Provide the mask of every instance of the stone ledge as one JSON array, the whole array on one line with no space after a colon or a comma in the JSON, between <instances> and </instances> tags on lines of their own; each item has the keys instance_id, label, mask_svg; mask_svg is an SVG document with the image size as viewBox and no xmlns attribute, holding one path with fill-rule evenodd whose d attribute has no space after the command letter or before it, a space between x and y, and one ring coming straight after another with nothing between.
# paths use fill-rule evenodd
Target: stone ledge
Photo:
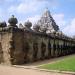
<instances>
[{"instance_id":1,"label":"stone ledge","mask_svg":"<svg viewBox=\"0 0 75 75\"><path fill-rule=\"evenodd\" d=\"M43 69L35 68L38 70L48 72L53 72L57 73L68 74L75 75L75 72L64 71L56 70L51 70Z\"/></svg>"},{"instance_id":2,"label":"stone ledge","mask_svg":"<svg viewBox=\"0 0 75 75\"><path fill-rule=\"evenodd\" d=\"M49 72L53 72L57 73L68 74L75 75L75 72L64 71L54 70L41 69L33 66L21 66L15 65L11 65L11 67L22 68L26 69L30 69L42 71Z\"/></svg>"}]
</instances>

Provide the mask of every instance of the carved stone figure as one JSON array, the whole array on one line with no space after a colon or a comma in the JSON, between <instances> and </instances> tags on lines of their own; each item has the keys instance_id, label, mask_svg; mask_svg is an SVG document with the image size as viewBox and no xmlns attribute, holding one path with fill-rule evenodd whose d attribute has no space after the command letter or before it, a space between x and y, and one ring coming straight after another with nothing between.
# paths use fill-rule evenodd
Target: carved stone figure
<instances>
[{"instance_id":1,"label":"carved stone figure","mask_svg":"<svg viewBox=\"0 0 75 75\"><path fill-rule=\"evenodd\" d=\"M19 27L19 28L23 29L24 27L20 22Z\"/></svg>"},{"instance_id":2,"label":"carved stone figure","mask_svg":"<svg viewBox=\"0 0 75 75\"><path fill-rule=\"evenodd\" d=\"M13 17L15 16L13 14L10 19L9 17L8 24L9 22L9 26L16 27L18 27L16 25L18 22L17 18Z\"/></svg>"},{"instance_id":3,"label":"carved stone figure","mask_svg":"<svg viewBox=\"0 0 75 75\"><path fill-rule=\"evenodd\" d=\"M27 23L26 21L25 24L24 24L26 28L30 29L32 25L32 24L28 19Z\"/></svg>"},{"instance_id":4,"label":"carved stone figure","mask_svg":"<svg viewBox=\"0 0 75 75\"><path fill-rule=\"evenodd\" d=\"M1 22L0 23L0 27L6 27L7 25L5 21Z\"/></svg>"},{"instance_id":5,"label":"carved stone figure","mask_svg":"<svg viewBox=\"0 0 75 75\"><path fill-rule=\"evenodd\" d=\"M39 31L40 26L38 25L34 25L33 28L35 31Z\"/></svg>"}]
</instances>

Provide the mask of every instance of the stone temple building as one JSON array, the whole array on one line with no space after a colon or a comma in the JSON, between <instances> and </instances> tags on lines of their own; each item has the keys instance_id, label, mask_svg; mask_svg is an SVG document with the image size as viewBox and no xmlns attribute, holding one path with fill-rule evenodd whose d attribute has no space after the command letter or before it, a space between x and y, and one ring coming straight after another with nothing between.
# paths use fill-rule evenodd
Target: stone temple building
<instances>
[{"instance_id":1,"label":"stone temple building","mask_svg":"<svg viewBox=\"0 0 75 75\"><path fill-rule=\"evenodd\" d=\"M31 29L32 23L28 21L27 22L26 21L24 25L20 24L19 23L19 28L18 25L16 25L18 22L17 18L15 18L12 14L12 16L8 21L9 25L6 24L6 22L0 22L0 63L3 64L1 63L9 65L14 64L23 64L27 63L41 60L48 59L52 58L66 55L75 53L75 40L65 35L60 31L59 32L59 27L55 22L50 13L49 10L46 10L40 19L33 27L33 29Z\"/></svg>"}]
</instances>

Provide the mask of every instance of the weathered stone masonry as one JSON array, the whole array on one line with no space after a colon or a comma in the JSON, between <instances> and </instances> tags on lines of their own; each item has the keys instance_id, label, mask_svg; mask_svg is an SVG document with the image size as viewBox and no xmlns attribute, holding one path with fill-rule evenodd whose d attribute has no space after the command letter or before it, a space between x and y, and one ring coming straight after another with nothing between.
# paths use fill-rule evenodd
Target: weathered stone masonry
<instances>
[{"instance_id":1,"label":"weathered stone masonry","mask_svg":"<svg viewBox=\"0 0 75 75\"><path fill-rule=\"evenodd\" d=\"M40 60L49 59L54 57L58 57L61 56L75 53L75 43L74 39L70 38L66 36L58 35L60 34L52 33L48 34L44 32L40 32L36 30L33 30L29 27L31 27L31 22L27 22L25 23L25 27L21 28L17 28L19 27L15 24L17 24L17 19L13 16L14 17L10 18L8 22L9 22L9 23L8 27L5 22L0 23L0 63L9 64L22 64L35 61Z\"/></svg>"}]
</instances>

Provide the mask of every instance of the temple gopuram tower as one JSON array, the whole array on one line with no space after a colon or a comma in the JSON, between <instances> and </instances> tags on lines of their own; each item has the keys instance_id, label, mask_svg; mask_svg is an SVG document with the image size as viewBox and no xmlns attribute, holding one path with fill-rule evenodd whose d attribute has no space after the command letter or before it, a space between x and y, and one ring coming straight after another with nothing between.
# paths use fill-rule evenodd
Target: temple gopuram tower
<instances>
[{"instance_id":1,"label":"temple gopuram tower","mask_svg":"<svg viewBox=\"0 0 75 75\"><path fill-rule=\"evenodd\" d=\"M40 32L53 33L55 30L57 32L59 30L59 26L55 23L55 21L51 15L50 11L47 9L46 9L44 13L43 13L41 17L38 21L34 26L38 25L39 26L39 30Z\"/></svg>"}]
</instances>

